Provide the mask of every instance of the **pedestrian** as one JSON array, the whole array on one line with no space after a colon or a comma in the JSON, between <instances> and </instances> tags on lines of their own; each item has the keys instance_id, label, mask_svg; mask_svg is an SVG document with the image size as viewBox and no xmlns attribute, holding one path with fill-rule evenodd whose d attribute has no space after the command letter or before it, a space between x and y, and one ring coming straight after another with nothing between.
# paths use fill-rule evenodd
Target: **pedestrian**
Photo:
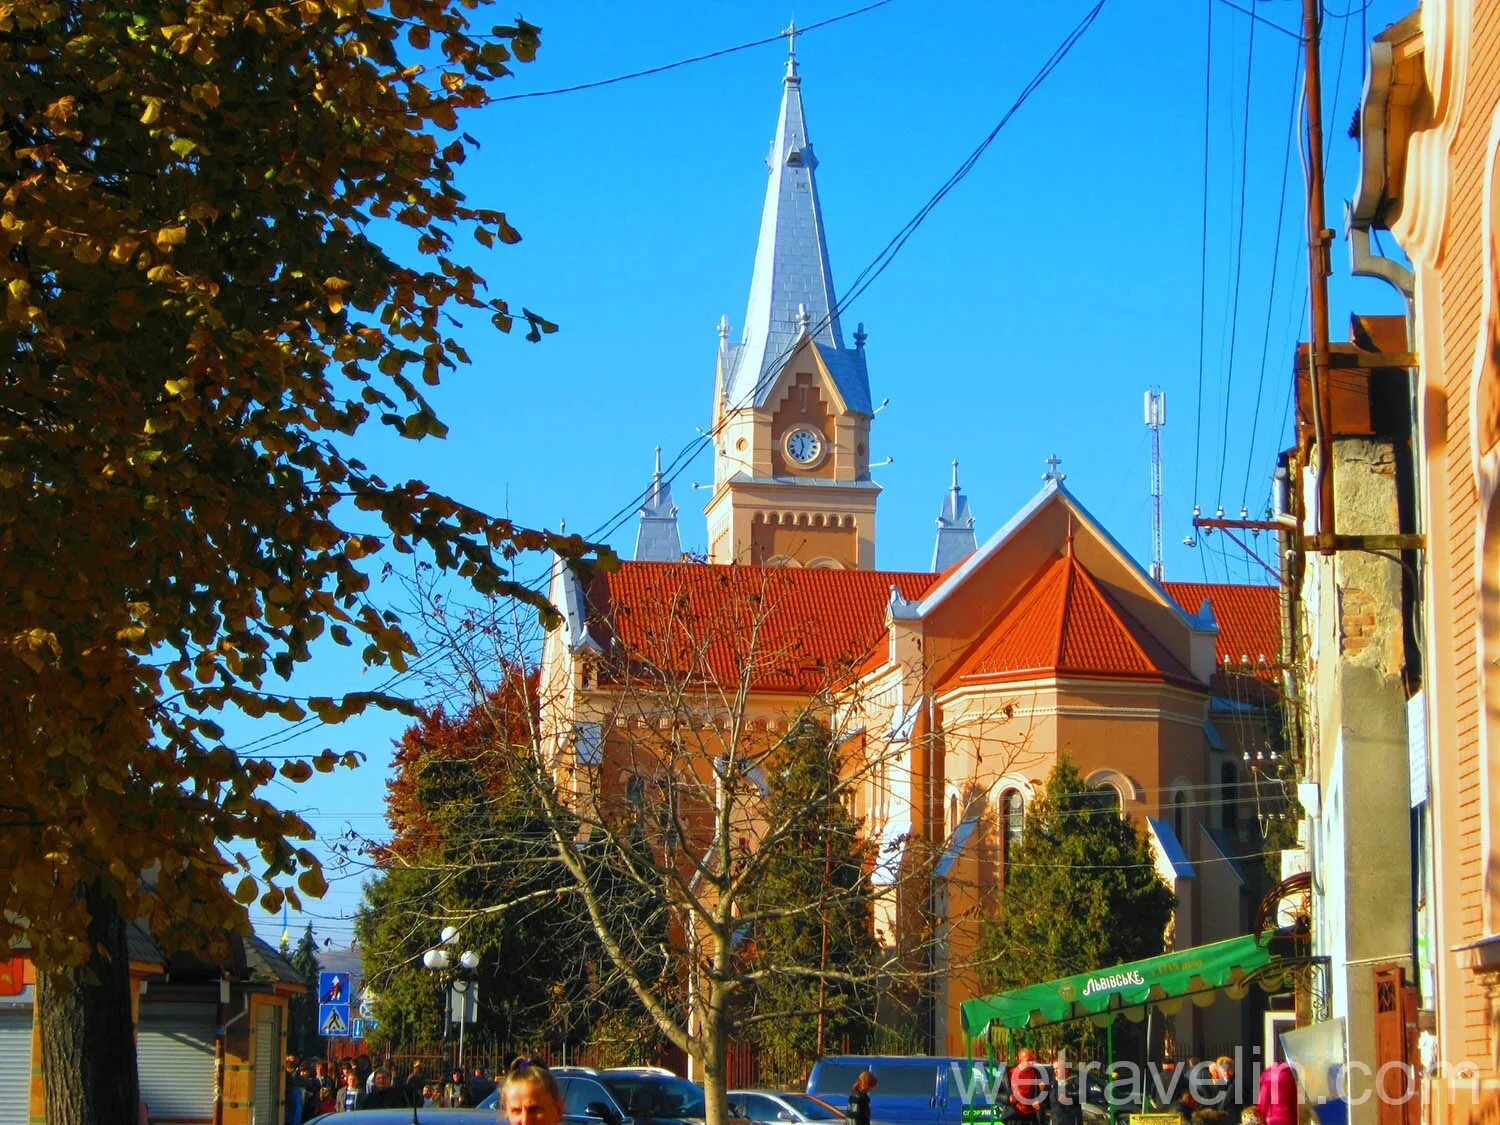
<instances>
[{"instance_id":1,"label":"pedestrian","mask_svg":"<svg viewBox=\"0 0 1500 1125\"><path fill-rule=\"evenodd\" d=\"M1256 1107L1263 1125L1297 1125L1299 1115L1297 1078L1294 1070L1285 1060L1279 1040L1276 1045L1276 1060L1263 1070L1260 1077Z\"/></svg>"},{"instance_id":2,"label":"pedestrian","mask_svg":"<svg viewBox=\"0 0 1500 1125\"><path fill-rule=\"evenodd\" d=\"M871 1125L871 1111L870 1094L878 1084L878 1078L871 1070L865 1069L857 1076L850 1093L848 1102L847 1117L852 1125Z\"/></svg>"},{"instance_id":3,"label":"pedestrian","mask_svg":"<svg viewBox=\"0 0 1500 1125\"><path fill-rule=\"evenodd\" d=\"M448 1107L471 1107L475 1104L469 1097L469 1088L461 1068L454 1068L449 1081L443 1091L443 1104Z\"/></svg>"},{"instance_id":4,"label":"pedestrian","mask_svg":"<svg viewBox=\"0 0 1500 1125\"><path fill-rule=\"evenodd\" d=\"M505 1074L501 1088L501 1105L508 1125L562 1125L562 1098L557 1079L544 1064L536 1060L521 1058L514 1061Z\"/></svg>"},{"instance_id":5,"label":"pedestrian","mask_svg":"<svg viewBox=\"0 0 1500 1125\"><path fill-rule=\"evenodd\" d=\"M1007 1106L1002 1116L1005 1121L1027 1125L1036 1125L1041 1121L1048 1094L1048 1086L1045 1074L1037 1064L1034 1049L1025 1046L1018 1051L1016 1065L1009 1070Z\"/></svg>"},{"instance_id":6,"label":"pedestrian","mask_svg":"<svg viewBox=\"0 0 1500 1125\"><path fill-rule=\"evenodd\" d=\"M351 1067L346 1070L344 1075L345 1083L339 1092L335 1100L335 1112L351 1111L359 1107L363 1091L357 1070Z\"/></svg>"},{"instance_id":7,"label":"pedestrian","mask_svg":"<svg viewBox=\"0 0 1500 1125\"><path fill-rule=\"evenodd\" d=\"M372 1074L373 1087L365 1093L356 1109L398 1108L409 1107L410 1103L404 1089L393 1085L389 1070L382 1067L375 1069Z\"/></svg>"},{"instance_id":8,"label":"pedestrian","mask_svg":"<svg viewBox=\"0 0 1500 1125\"><path fill-rule=\"evenodd\" d=\"M1058 1051L1053 1062L1053 1083L1048 1099L1047 1112L1051 1125L1082 1125L1084 1092L1082 1081L1078 1073L1073 1069L1065 1051Z\"/></svg>"},{"instance_id":9,"label":"pedestrian","mask_svg":"<svg viewBox=\"0 0 1500 1125\"><path fill-rule=\"evenodd\" d=\"M412 1106L422 1106L425 1102L425 1088L427 1084L427 1079L423 1067L423 1061L419 1058L413 1061L411 1069L404 1085L407 1098L406 1104Z\"/></svg>"},{"instance_id":10,"label":"pedestrian","mask_svg":"<svg viewBox=\"0 0 1500 1125\"><path fill-rule=\"evenodd\" d=\"M474 1065L468 1084L469 1105L476 1106L495 1090L497 1085L495 1080L486 1076L485 1067L478 1065Z\"/></svg>"},{"instance_id":11,"label":"pedestrian","mask_svg":"<svg viewBox=\"0 0 1500 1125\"><path fill-rule=\"evenodd\" d=\"M299 1073L297 1056L288 1054L285 1059L283 1099L285 1125L301 1125L303 1118L303 1096L304 1090Z\"/></svg>"}]
</instances>

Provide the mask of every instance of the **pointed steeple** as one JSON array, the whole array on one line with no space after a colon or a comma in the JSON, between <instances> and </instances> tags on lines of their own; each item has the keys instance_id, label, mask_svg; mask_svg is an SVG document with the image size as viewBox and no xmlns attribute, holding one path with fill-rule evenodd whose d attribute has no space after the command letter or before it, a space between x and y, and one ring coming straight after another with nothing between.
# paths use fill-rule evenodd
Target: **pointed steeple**
<instances>
[{"instance_id":1,"label":"pointed steeple","mask_svg":"<svg viewBox=\"0 0 1500 1125\"><path fill-rule=\"evenodd\" d=\"M661 447L655 447L655 471L640 512L641 519L638 531L634 557L638 561L680 561L682 556L677 519L677 509L672 500L669 482L664 479L661 464Z\"/></svg>"},{"instance_id":2,"label":"pointed steeple","mask_svg":"<svg viewBox=\"0 0 1500 1125\"><path fill-rule=\"evenodd\" d=\"M836 309L836 299L814 171L818 163L807 131L793 28L787 29L790 45L777 128L767 161L769 174L741 344L729 346L724 357L723 403L729 410L763 405L774 381L803 335L809 335L829 368L850 411L870 413L870 397L863 350L846 350Z\"/></svg>"},{"instance_id":3,"label":"pointed steeple","mask_svg":"<svg viewBox=\"0 0 1500 1125\"><path fill-rule=\"evenodd\" d=\"M975 552L977 546L974 521L967 498L960 489L958 474L958 461L954 459L951 489L946 496L937 522L938 528L932 564L933 572L942 572Z\"/></svg>"}]
</instances>

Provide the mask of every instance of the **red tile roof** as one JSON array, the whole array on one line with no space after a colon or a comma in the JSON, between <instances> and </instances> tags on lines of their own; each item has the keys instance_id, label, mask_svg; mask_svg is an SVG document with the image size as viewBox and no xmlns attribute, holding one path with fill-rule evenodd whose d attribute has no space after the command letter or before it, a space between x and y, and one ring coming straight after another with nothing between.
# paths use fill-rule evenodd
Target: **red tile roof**
<instances>
[{"instance_id":1,"label":"red tile roof","mask_svg":"<svg viewBox=\"0 0 1500 1125\"><path fill-rule=\"evenodd\" d=\"M1151 632L1119 604L1071 554L1054 556L984 634L948 680L950 684L960 679L1010 679L1048 673L1196 683L1192 673Z\"/></svg>"},{"instance_id":2,"label":"red tile roof","mask_svg":"<svg viewBox=\"0 0 1500 1125\"><path fill-rule=\"evenodd\" d=\"M1227 657L1232 663L1241 664L1246 657L1251 662L1275 662L1280 659L1281 643L1280 589L1276 586L1240 584L1185 582L1164 582L1163 586L1188 615L1195 615L1205 600L1210 602L1220 629L1216 647L1217 661L1221 666Z\"/></svg>"},{"instance_id":3,"label":"red tile roof","mask_svg":"<svg viewBox=\"0 0 1500 1125\"><path fill-rule=\"evenodd\" d=\"M810 692L825 687L847 672L885 632L885 613L893 584L907 600L918 598L939 579L935 574L637 561L623 562L614 573L597 575L588 592L590 632L608 654L616 638L642 666L691 673L713 683L732 685L749 665L752 687L762 691Z\"/></svg>"}]
</instances>

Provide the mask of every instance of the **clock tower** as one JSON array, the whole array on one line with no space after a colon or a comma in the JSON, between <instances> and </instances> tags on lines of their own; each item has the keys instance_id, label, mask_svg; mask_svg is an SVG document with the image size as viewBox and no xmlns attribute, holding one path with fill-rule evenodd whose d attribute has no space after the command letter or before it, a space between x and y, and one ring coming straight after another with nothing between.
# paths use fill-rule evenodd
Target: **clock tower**
<instances>
[{"instance_id":1,"label":"clock tower","mask_svg":"<svg viewBox=\"0 0 1500 1125\"><path fill-rule=\"evenodd\" d=\"M869 476L869 442L872 414L862 326L854 333L854 349L844 347L814 174L817 163L806 129L793 28L777 128L768 159L769 175L742 339L731 344L728 318L720 319L714 406L715 475L713 496L706 508L710 562L873 569L877 487Z\"/></svg>"}]
</instances>

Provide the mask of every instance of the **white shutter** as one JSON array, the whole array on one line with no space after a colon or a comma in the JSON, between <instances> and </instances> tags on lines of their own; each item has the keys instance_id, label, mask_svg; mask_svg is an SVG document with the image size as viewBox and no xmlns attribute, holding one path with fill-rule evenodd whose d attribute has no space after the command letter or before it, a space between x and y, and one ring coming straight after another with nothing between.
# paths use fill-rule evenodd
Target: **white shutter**
<instances>
[{"instance_id":1,"label":"white shutter","mask_svg":"<svg viewBox=\"0 0 1500 1125\"><path fill-rule=\"evenodd\" d=\"M279 1098L284 1068L281 1054L280 1029L282 1009L273 1005L262 1005L257 1008L258 1020L255 1031L253 1086L252 1125L273 1125L282 1119L282 1109Z\"/></svg>"},{"instance_id":2,"label":"white shutter","mask_svg":"<svg viewBox=\"0 0 1500 1125\"><path fill-rule=\"evenodd\" d=\"M28 1003L25 1007L7 1007L0 1010L0 1125L28 1125L31 1069L32 1009Z\"/></svg>"},{"instance_id":3,"label":"white shutter","mask_svg":"<svg viewBox=\"0 0 1500 1125\"><path fill-rule=\"evenodd\" d=\"M142 1098L146 1103L150 1122L211 1123L214 1115L215 1037L217 1006L213 1003L142 1003L137 1030L138 1073Z\"/></svg>"}]
</instances>

